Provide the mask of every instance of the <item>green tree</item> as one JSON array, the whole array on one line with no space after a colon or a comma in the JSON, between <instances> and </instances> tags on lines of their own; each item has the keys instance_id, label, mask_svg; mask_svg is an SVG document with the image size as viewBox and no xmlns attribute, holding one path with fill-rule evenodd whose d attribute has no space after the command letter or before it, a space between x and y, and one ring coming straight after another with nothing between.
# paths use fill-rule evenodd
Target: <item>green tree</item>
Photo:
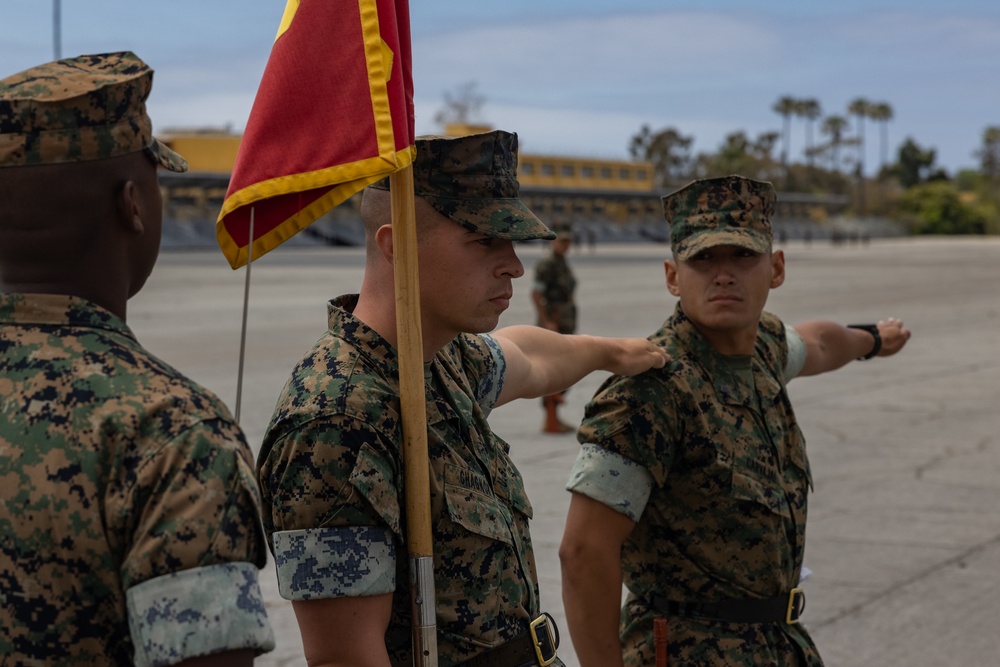
<instances>
[{"instance_id":1,"label":"green tree","mask_svg":"<svg viewBox=\"0 0 1000 667\"><path fill-rule=\"evenodd\" d=\"M776 167L772 154L773 149L778 137L776 133L764 133L758 136L756 140L751 140L742 130L727 135L716 154L700 154L697 159L696 172L699 177L711 177L736 174L760 180L774 180Z\"/></svg>"},{"instance_id":2,"label":"green tree","mask_svg":"<svg viewBox=\"0 0 1000 667\"><path fill-rule=\"evenodd\" d=\"M884 169L888 161L888 123L893 117L894 113L892 108L888 103L880 102L870 106L869 111L869 117L875 122L880 123L880 168Z\"/></svg>"},{"instance_id":3,"label":"green tree","mask_svg":"<svg viewBox=\"0 0 1000 667\"><path fill-rule=\"evenodd\" d=\"M911 138L907 138L900 147L897 164L890 170L897 178L903 188L910 188L922 183L933 180L943 180L947 177L941 169L934 170L934 164L936 157L936 150L922 148Z\"/></svg>"},{"instance_id":4,"label":"green tree","mask_svg":"<svg viewBox=\"0 0 1000 667\"><path fill-rule=\"evenodd\" d=\"M649 161L653 166L660 187L668 187L687 179L690 173L691 159L690 151L693 141L692 137L683 135L674 128L668 127L653 133L648 125L643 125L638 133L631 137L628 150L632 157Z\"/></svg>"},{"instance_id":5,"label":"green tree","mask_svg":"<svg viewBox=\"0 0 1000 667\"><path fill-rule=\"evenodd\" d=\"M976 153L980 160L980 168L983 176L992 186L994 196L1000 195L1000 126L990 126L983 131L983 145Z\"/></svg>"},{"instance_id":6,"label":"green tree","mask_svg":"<svg viewBox=\"0 0 1000 667\"><path fill-rule=\"evenodd\" d=\"M981 210L964 203L956 186L949 181L936 181L913 186L902 194L898 207L900 221L905 223L913 234L983 234L986 230L987 222Z\"/></svg>"}]
</instances>

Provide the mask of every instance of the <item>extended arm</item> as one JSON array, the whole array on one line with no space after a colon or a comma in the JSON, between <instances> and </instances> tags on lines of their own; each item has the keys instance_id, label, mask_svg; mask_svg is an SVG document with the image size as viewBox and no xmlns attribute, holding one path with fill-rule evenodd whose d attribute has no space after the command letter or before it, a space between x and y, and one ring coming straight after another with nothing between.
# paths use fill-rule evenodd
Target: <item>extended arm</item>
<instances>
[{"instance_id":1,"label":"extended arm","mask_svg":"<svg viewBox=\"0 0 1000 667\"><path fill-rule=\"evenodd\" d=\"M372 596L348 597L303 601L293 601L293 607L301 633L306 661L309 667L386 667L390 665L384 638L391 612L392 593Z\"/></svg>"},{"instance_id":2,"label":"extended arm","mask_svg":"<svg viewBox=\"0 0 1000 667\"><path fill-rule=\"evenodd\" d=\"M861 329L850 328L831 321L815 320L801 323L794 327L806 343L806 359L799 376L815 375L838 369L853 360L867 355L874 348L874 339L871 333ZM902 321L895 318L887 318L877 323L882 342L878 357L890 356L901 350L911 335L911 331L905 328Z\"/></svg>"},{"instance_id":3,"label":"extended arm","mask_svg":"<svg viewBox=\"0 0 1000 667\"><path fill-rule=\"evenodd\" d=\"M660 348L644 338L607 338L585 335L563 335L538 327L526 325L516 325L498 330L492 334L502 347L507 366L507 372L497 406L518 398L533 398L561 391L572 385L593 371L602 370L621 375L635 375L651 368L662 368L668 357Z\"/></svg>"},{"instance_id":4,"label":"extended arm","mask_svg":"<svg viewBox=\"0 0 1000 667\"><path fill-rule=\"evenodd\" d=\"M573 492L565 530L559 553L561 563L563 603L574 648L582 667L618 667L622 665L622 651L618 632L622 590L621 547L635 524L630 518L583 494Z\"/></svg>"}]
</instances>

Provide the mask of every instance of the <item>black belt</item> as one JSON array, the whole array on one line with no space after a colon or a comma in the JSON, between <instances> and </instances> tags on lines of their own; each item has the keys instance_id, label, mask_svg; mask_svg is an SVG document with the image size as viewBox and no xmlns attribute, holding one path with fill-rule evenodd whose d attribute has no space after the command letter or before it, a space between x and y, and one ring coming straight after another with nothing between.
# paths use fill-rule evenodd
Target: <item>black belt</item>
<instances>
[{"instance_id":1,"label":"black belt","mask_svg":"<svg viewBox=\"0 0 1000 667\"><path fill-rule=\"evenodd\" d=\"M544 667L554 662L559 641L558 632L553 619L546 613L542 613L539 617L530 622L528 632L499 646L488 650L470 659L460 663L459 667Z\"/></svg>"},{"instance_id":2,"label":"black belt","mask_svg":"<svg viewBox=\"0 0 1000 667\"><path fill-rule=\"evenodd\" d=\"M786 594L767 599L733 599L710 602L676 602L657 596L653 598L653 607L662 613L694 619L713 620L743 623L776 623L797 624L805 606L805 597L802 589L796 588Z\"/></svg>"}]
</instances>

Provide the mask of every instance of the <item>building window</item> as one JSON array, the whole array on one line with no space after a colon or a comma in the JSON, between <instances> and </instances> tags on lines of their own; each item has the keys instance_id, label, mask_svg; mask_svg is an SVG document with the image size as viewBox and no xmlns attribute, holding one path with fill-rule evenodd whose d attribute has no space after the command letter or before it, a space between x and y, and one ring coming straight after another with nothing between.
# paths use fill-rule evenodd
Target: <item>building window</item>
<instances>
[{"instance_id":1,"label":"building window","mask_svg":"<svg viewBox=\"0 0 1000 667\"><path fill-rule=\"evenodd\" d=\"M643 180L643 181L647 179L647 171L644 169L638 169L636 172L636 178L639 180Z\"/></svg>"},{"instance_id":2,"label":"building window","mask_svg":"<svg viewBox=\"0 0 1000 667\"><path fill-rule=\"evenodd\" d=\"M581 169L581 173L582 177L587 178L593 178L594 174L594 168L591 166L583 166Z\"/></svg>"},{"instance_id":3,"label":"building window","mask_svg":"<svg viewBox=\"0 0 1000 667\"><path fill-rule=\"evenodd\" d=\"M529 162L530 163L525 163L520 166L520 172L526 175L530 175L534 173L534 164Z\"/></svg>"},{"instance_id":4,"label":"building window","mask_svg":"<svg viewBox=\"0 0 1000 667\"><path fill-rule=\"evenodd\" d=\"M603 179L608 179L612 178L612 169L609 167L602 167L600 170L600 177Z\"/></svg>"},{"instance_id":5,"label":"building window","mask_svg":"<svg viewBox=\"0 0 1000 667\"><path fill-rule=\"evenodd\" d=\"M560 170L561 176L566 177L573 177L575 171L573 165L562 165Z\"/></svg>"},{"instance_id":6,"label":"building window","mask_svg":"<svg viewBox=\"0 0 1000 667\"><path fill-rule=\"evenodd\" d=\"M543 163L541 166L541 174L546 176L550 176L554 175L555 171L554 165L547 163Z\"/></svg>"},{"instance_id":7,"label":"building window","mask_svg":"<svg viewBox=\"0 0 1000 667\"><path fill-rule=\"evenodd\" d=\"M619 180L629 180L631 177L631 170L624 168L619 169Z\"/></svg>"}]
</instances>

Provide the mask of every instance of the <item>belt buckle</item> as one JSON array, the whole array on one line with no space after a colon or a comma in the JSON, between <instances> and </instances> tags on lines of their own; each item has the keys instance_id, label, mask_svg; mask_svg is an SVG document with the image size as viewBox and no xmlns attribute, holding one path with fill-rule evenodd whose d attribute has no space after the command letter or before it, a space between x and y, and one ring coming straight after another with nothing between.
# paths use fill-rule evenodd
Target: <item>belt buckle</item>
<instances>
[{"instance_id":1,"label":"belt buckle","mask_svg":"<svg viewBox=\"0 0 1000 667\"><path fill-rule=\"evenodd\" d=\"M798 624L800 616L805 607L805 597L802 588L793 588L789 593L786 613L785 622L790 625Z\"/></svg>"},{"instance_id":2,"label":"belt buckle","mask_svg":"<svg viewBox=\"0 0 1000 667\"><path fill-rule=\"evenodd\" d=\"M529 630L537 659L539 667L545 667L555 661L556 657L556 642L552 627L546 614L542 614L529 623ZM540 637L539 628L543 628L544 632ZM549 657L545 657L545 653L549 653Z\"/></svg>"}]
</instances>

